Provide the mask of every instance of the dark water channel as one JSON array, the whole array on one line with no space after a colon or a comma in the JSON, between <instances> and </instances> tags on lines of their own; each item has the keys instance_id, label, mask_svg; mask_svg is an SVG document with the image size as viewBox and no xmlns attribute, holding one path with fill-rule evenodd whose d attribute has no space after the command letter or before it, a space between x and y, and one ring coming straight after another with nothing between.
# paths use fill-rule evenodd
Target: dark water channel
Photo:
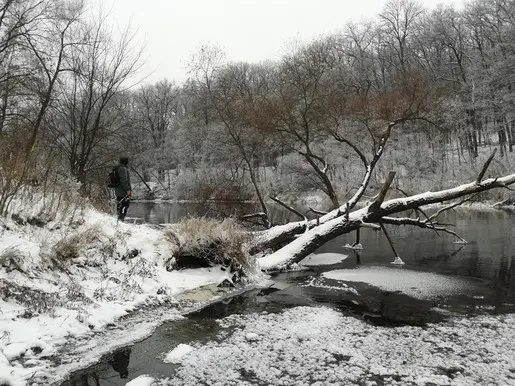
<instances>
[{"instance_id":1,"label":"dark water channel","mask_svg":"<svg viewBox=\"0 0 515 386\"><path fill-rule=\"evenodd\" d=\"M406 264L402 267L392 266L393 254L384 235L367 229L360 234L364 250L348 250L345 245L354 243L354 235L346 235L330 242L319 249L317 253L334 253L347 256L342 262L328 266L309 267L304 271L278 274L272 278L274 283L270 288L251 290L237 297L229 298L189 315L186 319L165 323L149 338L103 358L98 364L74 375L62 385L92 386L123 385L142 374L149 374L161 378L173 375L176 365L163 362L163 355L181 343L206 342L218 339L219 328L215 320L235 313L278 312L291 306L324 304L377 325L422 325L443 320L452 315L470 315L515 312L515 211L460 209L446 214L440 221L456 225L452 229L469 242L465 245L455 244L453 236L405 227L392 228L390 234L401 257ZM176 204L133 205L131 215L153 223L173 222L193 209ZM351 287L351 291L345 291L345 285ZM231 210L230 206L222 210Z\"/></svg>"}]
</instances>

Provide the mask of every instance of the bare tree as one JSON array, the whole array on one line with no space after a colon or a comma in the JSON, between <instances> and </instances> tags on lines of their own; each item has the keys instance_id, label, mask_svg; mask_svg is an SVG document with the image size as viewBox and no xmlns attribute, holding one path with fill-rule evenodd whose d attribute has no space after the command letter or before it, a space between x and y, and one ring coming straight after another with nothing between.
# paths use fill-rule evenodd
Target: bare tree
<instances>
[{"instance_id":1,"label":"bare tree","mask_svg":"<svg viewBox=\"0 0 515 386\"><path fill-rule=\"evenodd\" d=\"M78 24L83 11L82 1L66 2L42 1L31 1L25 2L9 1L0 9L2 26L6 26L3 43L1 47L4 67L1 123L2 131L5 131L6 118L12 118L10 134L11 147L3 146L7 154L7 164L2 161L1 178L0 212L4 212L14 196L28 179L33 179L28 174L35 164L38 152L37 143L41 136L44 119L53 97L60 77L65 70L64 64L69 52L76 42L73 38L73 30Z\"/></svg>"},{"instance_id":2,"label":"bare tree","mask_svg":"<svg viewBox=\"0 0 515 386\"><path fill-rule=\"evenodd\" d=\"M385 6L383 10L380 14L383 32L390 38L386 40L389 48L395 55L395 61L392 61L392 65L402 72L408 71L410 58L410 40L415 30L415 26L424 11L420 4L410 0L391 0Z\"/></svg>"},{"instance_id":3,"label":"bare tree","mask_svg":"<svg viewBox=\"0 0 515 386\"><path fill-rule=\"evenodd\" d=\"M143 125L143 130L147 132L151 139L155 148L158 148L164 144L166 134L171 128L177 114L178 102L178 89L174 84L166 80L162 80L154 84L144 86L137 91L136 98L141 116L138 122Z\"/></svg>"},{"instance_id":4,"label":"bare tree","mask_svg":"<svg viewBox=\"0 0 515 386\"><path fill-rule=\"evenodd\" d=\"M25 49L23 43L27 34L34 32L40 20L45 15L45 7L41 2L31 1L9 0L0 5L0 61L1 65L0 76L0 88L1 92L0 103L0 134L3 132L9 120L17 118L15 112L22 95L23 79L27 79L31 71L30 66L26 66L22 59L23 55L28 55L22 51Z\"/></svg>"},{"instance_id":5,"label":"bare tree","mask_svg":"<svg viewBox=\"0 0 515 386\"><path fill-rule=\"evenodd\" d=\"M66 63L70 70L58 85L61 97L52 107L53 116L49 119L52 142L66 155L72 174L85 186L89 172L104 166L106 161L112 158L105 146L109 144L109 139L124 129L127 115L117 110L115 96L125 90L132 75L138 70L141 63L141 49L134 47L132 32L128 26L117 39L112 28L107 26L108 19L102 15L95 23L84 23L82 28L77 32L77 38L81 38L81 45L75 45Z\"/></svg>"},{"instance_id":6,"label":"bare tree","mask_svg":"<svg viewBox=\"0 0 515 386\"><path fill-rule=\"evenodd\" d=\"M256 155L265 147L266 137L259 133L259 126L262 122L259 118L260 103L267 97L266 89L269 85L270 80L258 66L252 66L242 63L223 65L216 61L220 56L220 51L204 48L201 52L200 60L197 64L197 73L208 93L215 117L222 124L225 135L217 140L234 147L244 163L256 196L262 211L260 215L267 227L271 225L268 216L268 210L260 187L256 170Z\"/></svg>"},{"instance_id":7,"label":"bare tree","mask_svg":"<svg viewBox=\"0 0 515 386\"><path fill-rule=\"evenodd\" d=\"M327 158L323 154L317 153L314 144L328 137L326 133L322 128L324 111L324 97L329 76L334 59L331 42L325 41L318 41L303 49L285 56L280 66L279 74L277 78L277 90L276 102L278 113L275 126L277 132L281 134L285 144L301 156L311 167L320 183L320 188L329 198L334 208L340 207L337 193L329 176L330 165Z\"/></svg>"},{"instance_id":8,"label":"bare tree","mask_svg":"<svg viewBox=\"0 0 515 386\"><path fill-rule=\"evenodd\" d=\"M179 98L179 88L165 79L154 84L142 86L135 94L135 118L140 133L139 142L146 145L147 151L146 150L147 158L150 157L157 168L159 181L164 179L164 170L169 169L174 157L171 153L172 149L166 146L165 142L169 134L173 134L177 126L177 118Z\"/></svg>"}]
</instances>

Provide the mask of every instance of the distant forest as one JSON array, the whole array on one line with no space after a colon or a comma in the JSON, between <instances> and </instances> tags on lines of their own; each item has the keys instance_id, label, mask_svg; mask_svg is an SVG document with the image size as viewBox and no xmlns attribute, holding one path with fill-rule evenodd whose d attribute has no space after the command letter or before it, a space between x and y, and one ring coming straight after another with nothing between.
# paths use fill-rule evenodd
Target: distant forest
<instances>
[{"instance_id":1,"label":"distant forest","mask_svg":"<svg viewBox=\"0 0 515 386\"><path fill-rule=\"evenodd\" d=\"M171 78L143 85L135 84L145 53L135 42L133 30L114 28L112 18L90 9L83 0L0 0L0 212L5 211L12 197L26 185L65 186L93 199L105 199L108 193L104 180L121 155L129 156L139 197L207 200L251 200L259 203L265 213L270 196L289 202L308 196L324 197L323 209L337 208L358 190L365 174L370 172L367 194L374 196L391 169L398 173L392 186L399 195L444 188L475 179L486 158L497 148L497 155L489 170L498 176L513 170L515 137L515 0L479 0L467 2L461 11L445 5L429 11L416 1L391 0L374 20L344 24L340 31L305 44L291 45L280 60L257 63L227 62L217 46L203 46L191 59L189 80L178 86Z\"/></svg>"}]
</instances>

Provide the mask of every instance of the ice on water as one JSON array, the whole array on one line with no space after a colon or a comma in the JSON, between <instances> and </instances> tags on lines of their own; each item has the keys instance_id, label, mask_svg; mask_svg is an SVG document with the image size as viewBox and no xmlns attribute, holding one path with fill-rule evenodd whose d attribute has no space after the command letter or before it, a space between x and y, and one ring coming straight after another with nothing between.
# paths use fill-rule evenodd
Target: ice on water
<instances>
[{"instance_id":1,"label":"ice on water","mask_svg":"<svg viewBox=\"0 0 515 386\"><path fill-rule=\"evenodd\" d=\"M380 288L389 291L399 291L407 295L423 299L428 299L440 296L463 294L467 294L472 295L477 288L477 284L471 279L461 277L425 272L410 270L405 268L401 269L393 267L374 266L368 267L363 266L355 269L345 269L329 271L322 274L323 277L330 279L348 282L363 282Z\"/></svg>"},{"instance_id":2,"label":"ice on water","mask_svg":"<svg viewBox=\"0 0 515 386\"><path fill-rule=\"evenodd\" d=\"M304 266L312 266L331 265L339 263L343 261L349 257L349 256L345 254L335 253L319 253L317 254L310 254L299 263L299 265Z\"/></svg>"},{"instance_id":3,"label":"ice on water","mask_svg":"<svg viewBox=\"0 0 515 386\"><path fill-rule=\"evenodd\" d=\"M156 381L160 385L197 385L201 384L234 386L263 384L278 385L320 385L371 384L380 380L380 384L439 385L511 384L513 375L511 369L515 368L515 358L512 353L515 348L515 315L491 316L452 320L446 323L421 327L409 326L390 328L370 325L359 319L343 315L336 310L324 307L296 307L277 314L263 312L258 314L232 315L220 320L219 324L225 331L225 339L202 344L194 343L196 349L183 358L182 365L172 377Z\"/></svg>"}]
</instances>

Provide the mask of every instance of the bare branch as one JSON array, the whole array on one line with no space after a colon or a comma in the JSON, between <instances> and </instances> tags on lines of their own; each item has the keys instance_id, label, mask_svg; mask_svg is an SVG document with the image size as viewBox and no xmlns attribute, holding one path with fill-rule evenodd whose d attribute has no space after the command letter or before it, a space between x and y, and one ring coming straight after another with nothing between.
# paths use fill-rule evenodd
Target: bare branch
<instances>
[{"instance_id":1,"label":"bare branch","mask_svg":"<svg viewBox=\"0 0 515 386\"><path fill-rule=\"evenodd\" d=\"M443 208L442 208L432 215L430 216L428 220L430 221L435 218L439 216L440 214L444 212L452 209L461 205L466 202L470 201L472 198L473 197L468 197L466 198Z\"/></svg>"},{"instance_id":2,"label":"bare branch","mask_svg":"<svg viewBox=\"0 0 515 386\"><path fill-rule=\"evenodd\" d=\"M323 215L327 214L327 212L314 209L311 207L309 207L308 213L310 212L314 212L312 213L319 215Z\"/></svg>"},{"instance_id":3,"label":"bare branch","mask_svg":"<svg viewBox=\"0 0 515 386\"><path fill-rule=\"evenodd\" d=\"M476 183L479 184L484 176L497 151L497 148L494 148L493 152L483 166L483 167L477 178Z\"/></svg>"},{"instance_id":4,"label":"bare branch","mask_svg":"<svg viewBox=\"0 0 515 386\"><path fill-rule=\"evenodd\" d=\"M286 209L302 218L304 221L308 221L305 215L304 215L292 207L283 202L275 197L270 196L270 197L272 200Z\"/></svg>"},{"instance_id":5,"label":"bare branch","mask_svg":"<svg viewBox=\"0 0 515 386\"><path fill-rule=\"evenodd\" d=\"M368 166L368 162L365 155L359 149L356 145L345 138L341 136L337 133L331 133L334 139L338 141L346 144L350 147L351 147L361 160L366 168Z\"/></svg>"},{"instance_id":6,"label":"bare branch","mask_svg":"<svg viewBox=\"0 0 515 386\"><path fill-rule=\"evenodd\" d=\"M420 221L419 219L407 218L403 218L383 217L380 221L387 224L396 225L406 225L415 226L421 228L429 229L437 231L441 231L445 233L451 234L460 240L460 242L467 243L467 241L460 236L455 232L443 226L436 225L435 223L431 223L426 221Z\"/></svg>"},{"instance_id":7,"label":"bare branch","mask_svg":"<svg viewBox=\"0 0 515 386\"><path fill-rule=\"evenodd\" d=\"M241 216L238 218L242 221L247 221L256 224L256 223L252 221L252 220L256 218L260 218L262 220L263 224L257 224L259 225L263 225L267 228L271 227L270 226L270 222L266 213L261 212L257 212L259 213L255 213Z\"/></svg>"},{"instance_id":8,"label":"bare branch","mask_svg":"<svg viewBox=\"0 0 515 386\"><path fill-rule=\"evenodd\" d=\"M390 237L382 221L381 223L380 221L379 225L385 235L392 250L396 258L400 258L396 250L395 249L393 242Z\"/></svg>"},{"instance_id":9,"label":"bare branch","mask_svg":"<svg viewBox=\"0 0 515 386\"><path fill-rule=\"evenodd\" d=\"M369 223L363 222L360 225L360 227L365 228L369 228L377 231L382 229L381 226L373 223Z\"/></svg>"}]
</instances>

